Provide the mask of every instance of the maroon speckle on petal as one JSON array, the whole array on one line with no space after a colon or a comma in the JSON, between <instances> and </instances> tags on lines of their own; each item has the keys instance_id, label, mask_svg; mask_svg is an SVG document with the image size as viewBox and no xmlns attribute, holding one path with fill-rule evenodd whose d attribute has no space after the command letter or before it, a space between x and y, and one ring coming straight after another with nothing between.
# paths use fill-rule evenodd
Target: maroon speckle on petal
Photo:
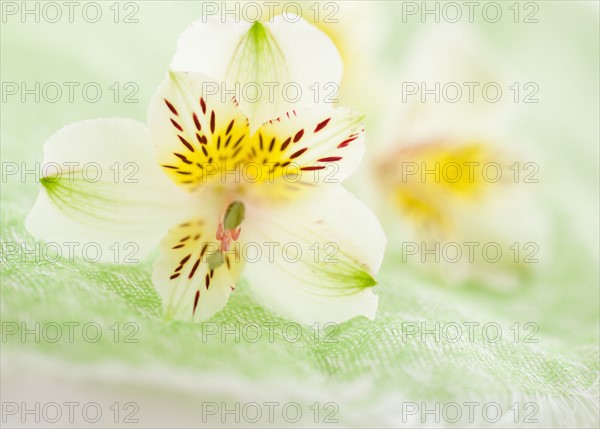
<instances>
[{"instance_id":1,"label":"maroon speckle on petal","mask_svg":"<svg viewBox=\"0 0 600 429\"><path fill-rule=\"evenodd\" d=\"M283 151L287 148L291 141L291 137L288 137L283 143L281 147L281 151Z\"/></svg>"},{"instance_id":2,"label":"maroon speckle on petal","mask_svg":"<svg viewBox=\"0 0 600 429\"><path fill-rule=\"evenodd\" d=\"M308 150L308 148L303 148L294 153L290 156L290 159L294 159L300 156Z\"/></svg>"},{"instance_id":3,"label":"maroon speckle on petal","mask_svg":"<svg viewBox=\"0 0 600 429\"><path fill-rule=\"evenodd\" d=\"M302 129L296 133L293 139L294 143L298 142L302 137L304 133L304 129Z\"/></svg>"},{"instance_id":4,"label":"maroon speckle on petal","mask_svg":"<svg viewBox=\"0 0 600 429\"><path fill-rule=\"evenodd\" d=\"M174 153L174 155L180 159L186 164L192 164L192 162L188 160L186 156L183 155L178 153Z\"/></svg>"},{"instance_id":5,"label":"maroon speckle on petal","mask_svg":"<svg viewBox=\"0 0 600 429\"><path fill-rule=\"evenodd\" d=\"M301 167L301 170L304 171L312 171L321 170L325 168L325 166L310 166L306 167Z\"/></svg>"},{"instance_id":6,"label":"maroon speckle on petal","mask_svg":"<svg viewBox=\"0 0 600 429\"><path fill-rule=\"evenodd\" d=\"M166 104L169 109L173 114L178 116L178 113L174 106L166 99L164 99L164 100Z\"/></svg>"},{"instance_id":7,"label":"maroon speckle on petal","mask_svg":"<svg viewBox=\"0 0 600 429\"><path fill-rule=\"evenodd\" d=\"M171 119L171 122L175 128L179 130L181 132L183 132L183 129L175 120Z\"/></svg>"},{"instance_id":8,"label":"maroon speckle on petal","mask_svg":"<svg viewBox=\"0 0 600 429\"><path fill-rule=\"evenodd\" d=\"M315 133L318 132L324 128L329 122L331 118L328 118L317 125L314 131Z\"/></svg>"},{"instance_id":9,"label":"maroon speckle on petal","mask_svg":"<svg viewBox=\"0 0 600 429\"><path fill-rule=\"evenodd\" d=\"M346 140L345 140L336 147L341 148L348 146L352 141L353 141L357 139L357 136L353 137L352 137Z\"/></svg>"},{"instance_id":10,"label":"maroon speckle on petal","mask_svg":"<svg viewBox=\"0 0 600 429\"><path fill-rule=\"evenodd\" d=\"M333 156L331 157L327 157L321 158L316 161L320 162L333 162L338 161L342 159L342 157L337 156Z\"/></svg>"},{"instance_id":11,"label":"maroon speckle on petal","mask_svg":"<svg viewBox=\"0 0 600 429\"><path fill-rule=\"evenodd\" d=\"M200 291L198 290L195 295L193 309L193 313L191 314L195 314L196 309L199 301Z\"/></svg>"},{"instance_id":12,"label":"maroon speckle on petal","mask_svg":"<svg viewBox=\"0 0 600 429\"><path fill-rule=\"evenodd\" d=\"M185 138L180 135L178 135L178 136L180 140L189 151L194 152L194 148L193 147Z\"/></svg>"},{"instance_id":13,"label":"maroon speckle on petal","mask_svg":"<svg viewBox=\"0 0 600 429\"><path fill-rule=\"evenodd\" d=\"M199 132L201 129L201 124L198 117L196 113L194 111L193 115L193 119L196 127Z\"/></svg>"},{"instance_id":14,"label":"maroon speckle on petal","mask_svg":"<svg viewBox=\"0 0 600 429\"><path fill-rule=\"evenodd\" d=\"M214 109L212 112L211 110L210 127L211 133L214 133L215 129L215 123L216 119Z\"/></svg>"},{"instance_id":15,"label":"maroon speckle on petal","mask_svg":"<svg viewBox=\"0 0 600 429\"><path fill-rule=\"evenodd\" d=\"M199 265L200 261L200 259L197 259L193 266L191 271L188 276L189 280L190 279L194 276L195 272L197 269Z\"/></svg>"}]
</instances>

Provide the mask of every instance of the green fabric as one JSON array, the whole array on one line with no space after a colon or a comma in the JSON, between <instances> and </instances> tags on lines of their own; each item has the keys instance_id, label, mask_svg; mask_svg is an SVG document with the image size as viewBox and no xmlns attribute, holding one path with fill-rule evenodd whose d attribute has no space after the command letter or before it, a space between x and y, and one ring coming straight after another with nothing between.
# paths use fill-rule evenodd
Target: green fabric
<instances>
[{"instance_id":1,"label":"green fabric","mask_svg":"<svg viewBox=\"0 0 600 429\"><path fill-rule=\"evenodd\" d=\"M534 27L481 26L487 41L505 61L525 61L529 72L544 82L540 107L521 119L519 124L544 151L544 207L553 227L547 265L518 290L507 293L492 292L483 285L476 284L449 290L400 263L399 249L391 242L375 289L381 301L375 322L360 317L344 324L331 336L337 342L315 341L314 331L305 326L299 342L283 338L281 328L285 323L255 302L242 282L223 311L212 322L232 327L258 323L264 332L258 342L222 340L219 335L207 335L207 327L184 323L166 323L162 320L160 302L150 280L152 258L137 265L94 264L79 260L51 263L21 252L3 255L1 316L4 330L7 322L26 323L98 322L104 334L99 342L22 342L17 334L2 342L2 358L32 354L94 372L94 367L111 362L131 369L130 380L143 389L144 379L135 380L138 371L158 372L167 380L178 371L196 375L223 374L248 381L254 387L278 382L301 387L307 392L332 391L331 399L339 402L341 422L354 425L361 410L383 410L373 414L369 424L391 423L387 416L400 413L399 401L388 403L396 395L406 401L465 401L482 398L503 403L538 401L540 424L598 426L598 324L599 318L597 217L590 217L598 207L598 11L591 5L544 2L542 22ZM59 25L11 22L2 25L2 80L20 82L99 82L105 92L100 102L93 104L82 101L50 103L23 103L14 96L2 105L1 133L3 165L42 162L42 142L65 123L96 117L129 117L144 120L146 107L173 53L177 36L200 11L199 5L184 1L175 7L159 2L141 3L140 24L117 25L104 20L95 27L81 23ZM24 220L41 186L29 176L24 183L15 175L2 180L2 244L19 243L35 250L35 240L25 231ZM497 342L484 339L478 329L474 339L464 337L455 343L402 335L407 322L425 323L431 329L436 323L493 322L502 326L503 337ZM109 85L133 81L139 85L138 104L114 103ZM539 325L535 343L514 342L512 326L520 322L522 336L532 331L522 328L527 321ZM123 326L132 321L140 330L134 336L138 343L115 342L110 327L118 321L122 334L132 331ZM403 55L405 43L399 43L393 52L382 53L382 63ZM369 125L375 126L377 111L368 106L351 106L370 115ZM412 29L398 26L396 37L405 39ZM271 341L266 321L279 324ZM342 393L359 382L360 386L350 399ZM241 400L242 393L231 391L227 397ZM532 51L540 57L535 62L527 59Z\"/></svg>"}]
</instances>

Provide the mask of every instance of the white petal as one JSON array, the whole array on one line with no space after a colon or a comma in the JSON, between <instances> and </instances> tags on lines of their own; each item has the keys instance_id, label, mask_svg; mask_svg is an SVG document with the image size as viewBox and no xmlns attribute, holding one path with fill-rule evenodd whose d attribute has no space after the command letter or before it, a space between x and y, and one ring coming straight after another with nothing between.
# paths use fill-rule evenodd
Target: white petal
<instances>
[{"instance_id":1,"label":"white petal","mask_svg":"<svg viewBox=\"0 0 600 429\"><path fill-rule=\"evenodd\" d=\"M217 227L220 221L222 209L221 204L210 198L202 198L203 205L199 215L171 228L160 244L160 254L155 262L152 279L155 287L163 299L163 306L167 319L195 321L205 321L221 310L226 304L236 284L243 266L240 256L239 247L234 246L223 255L224 263L216 268L211 269L209 262L211 255L219 249L219 242L216 238Z\"/></svg>"},{"instance_id":2,"label":"white petal","mask_svg":"<svg viewBox=\"0 0 600 429\"><path fill-rule=\"evenodd\" d=\"M178 71L183 71L200 73L208 76L218 81L225 81L227 70L232 59L237 46L252 24L244 21L239 22L229 21L224 23L218 18L211 17L198 20L189 26L180 37L177 44L177 50L169 68Z\"/></svg>"},{"instance_id":3,"label":"white petal","mask_svg":"<svg viewBox=\"0 0 600 429\"><path fill-rule=\"evenodd\" d=\"M371 288L375 283L374 277L382 261L386 239L378 221L370 210L351 194L338 185L317 190L309 198L277 209L261 210L249 206L245 242L256 242L265 249L269 249L267 243L279 243L271 256L265 251L257 262L248 259L245 272L251 287L260 301L281 315L303 323L339 323L360 315L374 319L378 299Z\"/></svg>"},{"instance_id":4,"label":"white petal","mask_svg":"<svg viewBox=\"0 0 600 429\"><path fill-rule=\"evenodd\" d=\"M252 130L256 129L262 123L294 108L299 109L315 103L331 103L334 99L342 76L342 61L334 44L320 29L293 15L280 15L268 23L222 23L216 19L198 21L185 31L179 40L177 52L171 64L172 70L200 72L226 84L228 89L235 89L238 82L238 99L242 109L250 119Z\"/></svg>"},{"instance_id":5,"label":"white petal","mask_svg":"<svg viewBox=\"0 0 600 429\"><path fill-rule=\"evenodd\" d=\"M335 86L339 85L342 75L342 62L339 52L329 37L315 26L302 19L295 22L288 22L298 19L295 15L288 14L275 17L272 23L266 24L285 56L285 60L290 74L289 82L298 82L303 89L303 101L308 105L312 104L315 90L310 88L315 83L319 84L320 95L317 99L318 102L327 102L327 97L323 94L325 85L329 83ZM300 104L296 103L296 107L300 107Z\"/></svg>"},{"instance_id":6,"label":"white petal","mask_svg":"<svg viewBox=\"0 0 600 429\"><path fill-rule=\"evenodd\" d=\"M56 243L64 247L65 243L77 242L80 249L89 243L101 248L100 261L131 262L142 258L157 245L160 238L172 223L185 214L184 210L189 202L186 195L175 187L160 170L154 158L147 127L143 124L135 121L122 119L104 119L79 122L68 125L49 138L44 147L44 172L47 176L42 178L43 187L35 204L26 221L26 227L35 237ZM62 255L69 254L66 246ZM125 248L129 257L122 255ZM115 249L115 244L120 251L120 256ZM98 258L95 254L90 259Z\"/></svg>"}]
</instances>

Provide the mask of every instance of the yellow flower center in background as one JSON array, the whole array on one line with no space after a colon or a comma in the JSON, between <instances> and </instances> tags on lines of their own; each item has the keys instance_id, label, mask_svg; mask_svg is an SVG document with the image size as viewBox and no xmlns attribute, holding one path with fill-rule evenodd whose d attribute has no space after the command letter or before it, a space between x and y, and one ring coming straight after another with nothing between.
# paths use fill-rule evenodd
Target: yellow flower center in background
<instances>
[{"instance_id":1,"label":"yellow flower center in background","mask_svg":"<svg viewBox=\"0 0 600 429\"><path fill-rule=\"evenodd\" d=\"M468 141L460 142L435 141L437 142L401 148L382 162L379 169L379 177L391 194L399 209L420 227L433 228L443 233L451 232L453 225L454 210L470 205L482 203L489 193L493 185L501 180L503 164L488 144Z\"/></svg>"}]
</instances>

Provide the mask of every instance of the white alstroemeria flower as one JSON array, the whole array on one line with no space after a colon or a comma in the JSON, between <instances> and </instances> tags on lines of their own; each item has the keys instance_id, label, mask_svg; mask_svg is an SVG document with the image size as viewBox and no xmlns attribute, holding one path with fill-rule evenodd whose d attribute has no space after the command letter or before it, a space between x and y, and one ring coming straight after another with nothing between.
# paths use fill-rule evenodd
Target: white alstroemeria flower
<instances>
[{"instance_id":1,"label":"white alstroemeria flower","mask_svg":"<svg viewBox=\"0 0 600 429\"><path fill-rule=\"evenodd\" d=\"M209 16L195 22L179 38L177 51L169 67L176 71L196 72L209 76L221 84L226 91L236 91L242 112L249 118L252 132L263 123L278 116L283 112L302 109L316 104L331 105L326 91L339 88L342 75L342 60L333 42L320 30L301 17L289 14L275 16L269 22L250 22L229 20L223 23L220 16Z\"/></svg>"},{"instance_id":2,"label":"white alstroemeria flower","mask_svg":"<svg viewBox=\"0 0 600 429\"><path fill-rule=\"evenodd\" d=\"M69 125L51 137L45 146L45 162L65 166L68 161L99 164L104 174L115 162L139 164L138 183L114 183L111 177L92 184L79 169L72 177L53 175L42 180L44 187L27 221L27 228L37 237L60 242L100 242L110 261L113 243L133 242L140 246L140 254L148 252L162 235L152 280L161 297L167 318L198 321L206 320L224 307L242 272L259 300L282 315L301 322L342 322L360 314L373 319L377 306L377 297L371 290L383 256L385 237L374 214L338 184L356 168L362 156L364 132L361 116L347 109L315 109L289 112L264 124L252 134L248 121L235 100L219 91L207 94L205 88L213 88L211 80L199 74L170 72L150 104L147 127L134 121L112 119L83 122ZM262 248L262 257L248 256L248 246ZM292 242L293 251L283 252L282 248ZM323 174L331 165L333 174ZM156 161L151 157L154 144Z\"/></svg>"},{"instance_id":3,"label":"white alstroemeria flower","mask_svg":"<svg viewBox=\"0 0 600 429\"><path fill-rule=\"evenodd\" d=\"M525 154L528 147L522 134L514 132L516 120L527 105L515 104L510 87L515 80L507 70L502 70L477 43L478 37L467 28L456 25L433 25L416 38L404 65L394 72L396 84L390 90L396 103L388 109L388 116L374 141L385 142L371 163L379 187L385 194L385 205L381 212L382 220L404 251L415 242L419 248L417 255L404 258L449 284L461 284L474 279L500 290L512 289L522 283L522 278L538 265L525 259L530 254L533 259L542 260L546 226L541 208L536 201L536 193L541 191L539 184L534 183L539 177L539 156ZM488 83L503 90L503 96L496 102L485 102L481 89ZM495 259L494 248L502 248L502 259L493 263L486 262L481 250L487 245L494 246L490 252ZM473 260L469 260L469 248L463 243L477 243ZM443 250L437 251L438 262L432 254L437 245L439 249L448 249L449 258L444 258ZM475 88L471 100L466 83ZM463 257L455 257L456 242ZM462 96L457 97L456 86L462 90ZM450 88L444 98L443 87ZM434 90L440 88L437 101ZM389 211L390 203L398 210ZM496 97L492 87L490 97Z\"/></svg>"}]
</instances>

